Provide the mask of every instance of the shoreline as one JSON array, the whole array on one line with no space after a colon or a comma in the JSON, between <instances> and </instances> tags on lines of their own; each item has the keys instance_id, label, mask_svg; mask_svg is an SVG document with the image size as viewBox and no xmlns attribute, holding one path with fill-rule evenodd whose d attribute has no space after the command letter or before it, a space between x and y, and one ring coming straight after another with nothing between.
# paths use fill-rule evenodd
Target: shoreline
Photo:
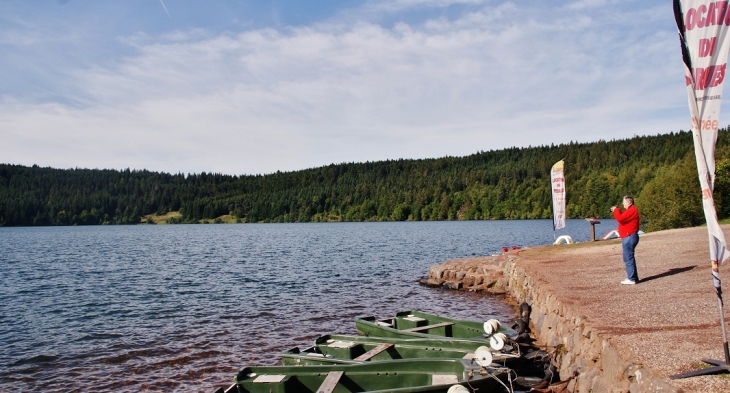
<instances>
[{"instance_id":1,"label":"shoreline","mask_svg":"<svg viewBox=\"0 0 730 393\"><path fill-rule=\"evenodd\" d=\"M636 252L640 281L638 285L629 286L618 284L625 276L620 239L561 245L540 246L511 251L503 255L453 260L432 267L429 271L429 279L443 280L440 285L454 289L483 290L504 288L508 298L518 304L525 301L531 304L530 326L539 343L557 354L563 392L686 392L711 393L730 390L730 373L671 380L668 376L702 368L701 358L724 359L717 300L711 278L706 227L695 227L642 234ZM485 273L486 265L490 272L499 269L491 286L469 280ZM730 225L722 225L723 232L730 233ZM720 266L720 277L724 278L723 272L725 265ZM730 326L730 320L726 317L725 326Z\"/></svg>"}]
</instances>

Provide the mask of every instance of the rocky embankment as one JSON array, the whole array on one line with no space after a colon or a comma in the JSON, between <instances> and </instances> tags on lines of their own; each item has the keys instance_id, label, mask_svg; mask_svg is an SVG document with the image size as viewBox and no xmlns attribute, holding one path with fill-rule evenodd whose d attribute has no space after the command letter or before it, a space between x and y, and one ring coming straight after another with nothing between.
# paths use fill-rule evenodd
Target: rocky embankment
<instances>
[{"instance_id":1,"label":"rocky embankment","mask_svg":"<svg viewBox=\"0 0 730 393\"><path fill-rule=\"evenodd\" d=\"M687 258L702 254L691 247L701 248L701 240L696 247L685 241L691 233L702 239L702 230L643 235L641 253L638 257L644 278L638 286L626 286L617 284L624 276L619 242L603 242L574 246L541 247L508 252L502 255L452 260L431 267L427 276L419 281L424 285L458 290L483 291L493 294L507 294L516 304L527 302L531 307L529 328L534 334L538 344L550 353L559 375L547 391L578 393L662 393L730 391L722 377L698 377L680 381L670 381L666 376L695 367L696 359L718 355L698 345L682 347L682 356L670 355L667 342L679 343L673 335L695 331L696 321L687 321L687 326L678 326L675 309L680 305L705 298L700 292L674 299L666 295L680 287L675 281L690 281L699 288L706 283L694 270L704 262L701 257ZM710 311L710 320L702 324L702 332L715 326L714 317ZM659 250L671 250L673 246L683 250L674 252L671 258ZM656 302L657 293L663 293L662 302ZM652 317L652 326L643 321Z\"/></svg>"},{"instance_id":2,"label":"rocky embankment","mask_svg":"<svg viewBox=\"0 0 730 393\"><path fill-rule=\"evenodd\" d=\"M507 257L503 255L492 256L450 260L442 264L434 265L429 269L428 276L420 280L420 284L432 287L442 287L455 290L485 291L491 294L505 294L510 280L504 274Z\"/></svg>"}]
</instances>

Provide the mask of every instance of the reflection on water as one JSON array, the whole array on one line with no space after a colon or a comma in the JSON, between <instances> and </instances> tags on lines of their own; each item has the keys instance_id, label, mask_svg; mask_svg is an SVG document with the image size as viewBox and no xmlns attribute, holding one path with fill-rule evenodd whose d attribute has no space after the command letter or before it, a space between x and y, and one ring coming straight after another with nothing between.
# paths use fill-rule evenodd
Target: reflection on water
<instances>
[{"instance_id":1,"label":"reflection on water","mask_svg":"<svg viewBox=\"0 0 730 393\"><path fill-rule=\"evenodd\" d=\"M415 309L461 318L483 320L493 316L507 322L515 312L504 301L476 294L425 288L416 283L431 265L453 258L494 254L504 246L550 244L554 238L550 221L292 224L198 225L112 227L0 228L0 268L3 284L0 290L0 390L17 392L43 388L48 391L139 390L209 391L231 383L236 370L245 365L278 363L278 353L293 346L308 346L316 336L332 333L356 334L353 317L369 315L388 316L402 310Z\"/></svg>"}]
</instances>

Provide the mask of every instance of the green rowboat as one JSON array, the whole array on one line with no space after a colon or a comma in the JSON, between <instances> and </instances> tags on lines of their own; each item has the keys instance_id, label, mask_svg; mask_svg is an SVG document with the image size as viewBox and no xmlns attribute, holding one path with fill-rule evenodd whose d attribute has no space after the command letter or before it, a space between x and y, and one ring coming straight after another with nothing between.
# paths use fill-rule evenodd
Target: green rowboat
<instances>
[{"instance_id":1,"label":"green rowboat","mask_svg":"<svg viewBox=\"0 0 730 393\"><path fill-rule=\"evenodd\" d=\"M433 358L454 358L470 360L475 358L480 361L482 365L497 364L504 365L509 361L519 358L519 355L509 354L491 351L482 343L471 340L447 339L442 337L431 339L410 339L343 335L326 335L315 339L313 346L301 350L297 347L280 353L283 365L350 364L374 361L386 361L400 359Z\"/></svg>"},{"instance_id":2,"label":"green rowboat","mask_svg":"<svg viewBox=\"0 0 730 393\"><path fill-rule=\"evenodd\" d=\"M487 343L495 350L500 350L507 338L516 336L516 331L498 325L490 325L494 320L483 322L455 319L417 311L404 311L396 314L394 318L380 319L373 317L366 317L354 318L358 334L370 337L387 337L413 339L425 339L437 337L443 337L472 340ZM496 343L493 337L497 337Z\"/></svg>"},{"instance_id":3,"label":"green rowboat","mask_svg":"<svg viewBox=\"0 0 730 393\"><path fill-rule=\"evenodd\" d=\"M244 367L237 374L233 385L226 390L220 389L216 392L233 393L344 393L367 392L390 393L440 392L444 393L463 392L474 392L477 388L479 393L506 392L506 384L500 379L506 379L510 371L504 368L487 368L476 365L470 361L458 359L420 359L416 360L399 360L384 362L372 362L357 364L345 364L298 366L270 366Z\"/></svg>"}]
</instances>

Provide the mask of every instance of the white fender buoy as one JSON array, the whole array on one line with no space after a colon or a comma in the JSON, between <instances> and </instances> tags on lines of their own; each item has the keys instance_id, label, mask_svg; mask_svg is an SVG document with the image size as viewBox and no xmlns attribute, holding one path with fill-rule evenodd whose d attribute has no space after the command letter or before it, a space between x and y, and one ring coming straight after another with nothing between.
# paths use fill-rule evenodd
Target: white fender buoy
<instances>
[{"instance_id":1,"label":"white fender buoy","mask_svg":"<svg viewBox=\"0 0 730 393\"><path fill-rule=\"evenodd\" d=\"M490 347L495 350L500 350L504 347L507 337L502 333L497 333L493 335L489 338Z\"/></svg>"},{"instance_id":2,"label":"white fender buoy","mask_svg":"<svg viewBox=\"0 0 730 393\"><path fill-rule=\"evenodd\" d=\"M493 358L492 354L488 347L484 346L479 346L475 351L475 358L476 363L482 367L486 367L492 364Z\"/></svg>"},{"instance_id":3,"label":"white fender buoy","mask_svg":"<svg viewBox=\"0 0 730 393\"><path fill-rule=\"evenodd\" d=\"M467 388L462 385L458 384L454 385L452 385L447 391L447 393L468 393L470 392Z\"/></svg>"},{"instance_id":4,"label":"white fender buoy","mask_svg":"<svg viewBox=\"0 0 730 393\"><path fill-rule=\"evenodd\" d=\"M572 238L568 235L563 235L561 236L560 236L555 240L554 245L562 244L561 243L561 242L565 242L567 244L573 244L573 242Z\"/></svg>"},{"instance_id":5,"label":"white fender buoy","mask_svg":"<svg viewBox=\"0 0 730 393\"><path fill-rule=\"evenodd\" d=\"M498 320L494 319L487 320L489 321L484 322L483 326L484 330L487 335L490 335L497 332L498 331L500 327L500 323Z\"/></svg>"}]
</instances>

